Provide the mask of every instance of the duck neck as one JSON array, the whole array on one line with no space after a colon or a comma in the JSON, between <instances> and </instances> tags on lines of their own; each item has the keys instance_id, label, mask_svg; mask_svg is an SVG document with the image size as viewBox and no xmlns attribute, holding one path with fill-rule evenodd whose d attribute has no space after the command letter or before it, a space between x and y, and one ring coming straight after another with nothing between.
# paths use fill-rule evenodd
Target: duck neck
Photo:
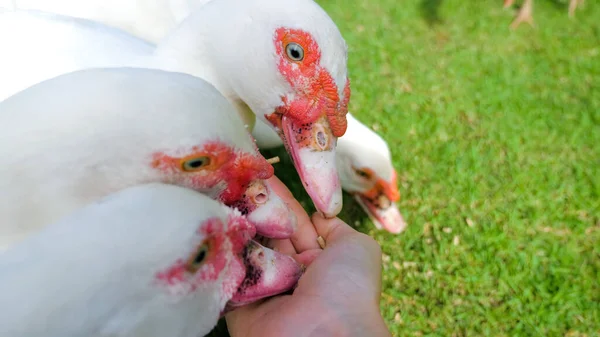
<instances>
[{"instance_id":1,"label":"duck neck","mask_svg":"<svg viewBox=\"0 0 600 337\"><path fill-rule=\"evenodd\" d=\"M210 34L216 29L208 27L207 22L197 12L192 14L158 44L153 56L153 60L162 70L186 73L201 78L210 83L225 97L231 102L248 129L252 130L256 118L253 112L244 101L232 87L224 76L224 72L218 70L214 60L226 56L220 54L221 48L216 47L212 42Z\"/></svg>"}]
</instances>

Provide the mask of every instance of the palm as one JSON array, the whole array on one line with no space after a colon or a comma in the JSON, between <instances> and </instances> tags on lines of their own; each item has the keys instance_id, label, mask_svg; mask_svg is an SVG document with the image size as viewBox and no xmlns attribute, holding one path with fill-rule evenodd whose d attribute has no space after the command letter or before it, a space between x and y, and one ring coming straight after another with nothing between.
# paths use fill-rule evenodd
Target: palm
<instances>
[{"instance_id":1,"label":"palm","mask_svg":"<svg viewBox=\"0 0 600 337\"><path fill-rule=\"evenodd\" d=\"M352 229L340 220L326 220L316 215L311 220L289 191L276 177L268 181L274 190L296 214L298 221L298 228L291 240L271 240L268 245L279 251L293 256L300 262L308 266L293 294L275 297L260 303L255 303L238 309L226 315L227 325L232 337L250 337L331 335L390 336L379 313L379 302L381 282L381 251L379 245L371 238ZM322 251L316 241L318 235L325 238L328 246Z\"/></svg>"},{"instance_id":2,"label":"palm","mask_svg":"<svg viewBox=\"0 0 600 337\"><path fill-rule=\"evenodd\" d=\"M301 331L303 335L319 331L319 335L326 335L324 329L339 333L350 325L348 322L368 316L378 304L380 290L378 277L381 267L368 258L374 252L360 251L361 247L353 244L353 240L348 240L339 244L328 247L320 255L306 270L293 294L277 297L259 305L255 305L250 308L243 308L227 317L231 336L293 336ZM356 273L357 268L364 269L365 265L372 268L374 272ZM353 259L339 259L353 255ZM250 310L255 312L251 315L247 315Z\"/></svg>"}]
</instances>

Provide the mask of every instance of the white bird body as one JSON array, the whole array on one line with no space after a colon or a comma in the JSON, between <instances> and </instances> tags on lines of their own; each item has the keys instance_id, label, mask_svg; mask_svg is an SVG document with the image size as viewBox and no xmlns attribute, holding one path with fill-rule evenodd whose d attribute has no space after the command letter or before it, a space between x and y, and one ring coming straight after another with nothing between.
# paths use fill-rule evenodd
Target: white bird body
<instances>
[{"instance_id":1,"label":"white bird body","mask_svg":"<svg viewBox=\"0 0 600 337\"><path fill-rule=\"evenodd\" d=\"M39 82L53 78L60 75L79 70L98 67L111 67L134 66L153 54L155 46L121 31L95 22L34 11L0 12L0 43L4 52L0 56L0 73L3 77L0 81L0 101Z\"/></svg>"},{"instance_id":2,"label":"white bird body","mask_svg":"<svg viewBox=\"0 0 600 337\"><path fill-rule=\"evenodd\" d=\"M147 337L197 337L208 333L215 325L227 302L237 294L245 278L248 263L266 273L279 269L276 279L271 281L270 296L292 288L300 275L298 265L291 259L250 242L256 231L239 213L199 193L173 185L148 184L122 190L76 211L52 224L0 255L0 335L8 337L106 337L110 336ZM271 257L263 261L248 261L249 250L262 252Z\"/></svg>"},{"instance_id":3,"label":"white bird body","mask_svg":"<svg viewBox=\"0 0 600 337\"><path fill-rule=\"evenodd\" d=\"M283 139L308 192L318 209L328 216L335 216L341 210L341 191L334 160L336 139L345 132L347 106L351 91L347 75L347 47L339 31L327 13L312 0L211 0L196 8L150 52L143 41L131 42L132 38L83 21L48 14L41 20L37 14L23 13L33 17L27 24L19 23L22 19L10 19L14 12L0 13L0 77L2 81L0 99L20 90L60 71L66 72L91 67L106 67L122 65L154 68L186 73L205 79L218 89L237 109L240 116L251 130L256 118L268 123ZM23 50L20 31L29 31L27 49ZM65 26L65 20L69 23L61 34L48 25ZM88 46L96 46L93 59L87 56ZM27 54L25 63L19 58ZM44 21L37 24L31 20Z\"/></svg>"},{"instance_id":4,"label":"white bird body","mask_svg":"<svg viewBox=\"0 0 600 337\"><path fill-rule=\"evenodd\" d=\"M295 227L295 216L263 180L273 176L273 169L259 153L250 135L245 129L231 105L209 83L189 75L148 69L119 68L87 70L71 73L37 84L0 103L0 212L2 219L0 229L0 247L9 245L38 230L43 226L103 196L129 186L150 182L163 182L186 186L232 205L237 205L249 212L249 219L259 226L279 224L278 229L290 235ZM207 165L186 171L182 165L197 158L207 161ZM263 203L255 203L249 191L252 184L260 184L251 188L267 197ZM259 212L262 208L271 210L266 214Z\"/></svg>"},{"instance_id":5,"label":"white bird body","mask_svg":"<svg viewBox=\"0 0 600 337\"><path fill-rule=\"evenodd\" d=\"M112 27L121 29L150 42L157 43L171 30L188 16L192 11L210 0L156 0L150 1L126 0L0 0L0 9L11 10L36 10L100 22Z\"/></svg>"}]
</instances>

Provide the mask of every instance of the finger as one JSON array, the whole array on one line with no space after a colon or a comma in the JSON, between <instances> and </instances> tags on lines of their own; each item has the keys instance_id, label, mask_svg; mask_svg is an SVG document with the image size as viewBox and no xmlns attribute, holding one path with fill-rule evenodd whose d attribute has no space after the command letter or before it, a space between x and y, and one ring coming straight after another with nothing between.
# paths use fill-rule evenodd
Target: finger
<instances>
[{"instance_id":1,"label":"finger","mask_svg":"<svg viewBox=\"0 0 600 337\"><path fill-rule=\"evenodd\" d=\"M307 250L320 248L316 240L317 234L315 229L308 215L297 200L293 196L289 189L275 176L267 180L270 186L286 203L292 212L294 212L297 218L298 227L290 239L297 253L300 253Z\"/></svg>"},{"instance_id":2,"label":"finger","mask_svg":"<svg viewBox=\"0 0 600 337\"><path fill-rule=\"evenodd\" d=\"M322 215L318 213L314 213L311 220L318 235L322 237L325 241L325 244L333 242L342 238L346 236L360 233L348 225L339 218L325 219Z\"/></svg>"},{"instance_id":3,"label":"finger","mask_svg":"<svg viewBox=\"0 0 600 337\"><path fill-rule=\"evenodd\" d=\"M225 314L228 329L231 336L247 336L248 328L254 326L255 323L260 321L264 317L275 311L285 303L282 303L288 300L288 296L278 296L248 304Z\"/></svg>"},{"instance_id":4,"label":"finger","mask_svg":"<svg viewBox=\"0 0 600 337\"><path fill-rule=\"evenodd\" d=\"M295 200L294 196L284 183L283 183L278 177L274 176L266 180L267 184L283 199L286 203L292 201L290 200Z\"/></svg>"},{"instance_id":5,"label":"finger","mask_svg":"<svg viewBox=\"0 0 600 337\"><path fill-rule=\"evenodd\" d=\"M317 240L317 233L308 215L299 203L297 201L290 205L290 208L296 213L298 221L298 227L295 233L290 238L292 243L295 248L296 252L300 253L307 250L316 249L320 249Z\"/></svg>"},{"instance_id":6,"label":"finger","mask_svg":"<svg viewBox=\"0 0 600 337\"><path fill-rule=\"evenodd\" d=\"M368 284L369 293L374 300L378 301L380 296L381 284L382 253L380 245L371 237L357 231L338 218L326 219L320 214L316 213L312 215L312 220L319 235L325 239L326 245L324 253L330 252L329 257L334 257L338 266L342 264L356 276L365 278L363 284ZM328 251L328 246L332 249Z\"/></svg>"},{"instance_id":7,"label":"finger","mask_svg":"<svg viewBox=\"0 0 600 337\"><path fill-rule=\"evenodd\" d=\"M291 241L288 239L270 239L266 246L270 248L283 254L289 255L292 256L296 254L297 253L295 248Z\"/></svg>"},{"instance_id":8,"label":"finger","mask_svg":"<svg viewBox=\"0 0 600 337\"><path fill-rule=\"evenodd\" d=\"M293 257L297 262L307 267L324 251L321 248L317 249L308 250L294 256Z\"/></svg>"}]
</instances>

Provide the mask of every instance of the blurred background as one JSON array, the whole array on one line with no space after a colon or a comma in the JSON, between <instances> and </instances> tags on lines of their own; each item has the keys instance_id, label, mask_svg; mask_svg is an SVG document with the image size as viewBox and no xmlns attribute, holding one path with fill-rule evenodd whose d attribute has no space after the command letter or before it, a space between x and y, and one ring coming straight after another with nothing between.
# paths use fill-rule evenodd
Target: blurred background
<instances>
[{"instance_id":1,"label":"blurred background","mask_svg":"<svg viewBox=\"0 0 600 337\"><path fill-rule=\"evenodd\" d=\"M390 145L401 194L400 209L409 226L400 236L377 230L352 198L346 195L341 218L378 241L383 249L383 290L380 308L393 336L600 336L600 3L591 0L579 5L572 18L568 15L569 0L535 0L532 7L533 26L524 20L515 30L510 28L524 1L517 0L506 9L502 0L318 0L338 25L349 46L349 68L353 91L349 109L358 119L378 132ZM266 155L279 155L283 162L275 165L276 174L286 183L310 213L314 210L284 150L265 151ZM227 333L222 322L212 335L223 336Z\"/></svg>"}]
</instances>

